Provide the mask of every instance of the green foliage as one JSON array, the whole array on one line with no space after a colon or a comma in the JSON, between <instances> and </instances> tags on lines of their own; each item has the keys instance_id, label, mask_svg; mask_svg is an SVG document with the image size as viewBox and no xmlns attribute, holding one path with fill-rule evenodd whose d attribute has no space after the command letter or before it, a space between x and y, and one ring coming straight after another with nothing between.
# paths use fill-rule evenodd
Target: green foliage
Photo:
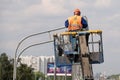
<instances>
[{"instance_id":1,"label":"green foliage","mask_svg":"<svg viewBox=\"0 0 120 80\"><path fill-rule=\"evenodd\" d=\"M8 59L8 55L7 57L6 53L2 53L0 56L0 80L13 80L13 59ZM30 66L29 68L26 64L20 64L19 68L18 66L17 69L17 80L35 80L33 70Z\"/></svg>"},{"instance_id":2,"label":"green foliage","mask_svg":"<svg viewBox=\"0 0 120 80\"><path fill-rule=\"evenodd\" d=\"M17 80L33 80L34 78L33 70L30 66L29 68L26 64L22 64L17 68L17 72L18 76L17 74Z\"/></svg>"},{"instance_id":3,"label":"green foliage","mask_svg":"<svg viewBox=\"0 0 120 80\"><path fill-rule=\"evenodd\" d=\"M11 64L12 62L12 60L8 60L8 55L7 57L6 53L2 53L0 56L0 80L12 80L13 69L13 65Z\"/></svg>"},{"instance_id":4,"label":"green foliage","mask_svg":"<svg viewBox=\"0 0 120 80\"><path fill-rule=\"evenodd\" d=\"M120 76L120 74L115 74L117 75L113 75L106 77L109 79L119 80Z\"/></svg>"},{"instance_id":5,"label":"green foliage","mask_svg":"<svg viewBox=\"0 0 120 80\"><path fill-rule=\"evenodd\" d=\"M39 72L35 72L34 74L35 76L35 80L40 80L38 79L42 80L46 80L44 79L48 80L46 76L45 78L45 75L41 72L37 71Z\"/></svg>"}]
</instances>

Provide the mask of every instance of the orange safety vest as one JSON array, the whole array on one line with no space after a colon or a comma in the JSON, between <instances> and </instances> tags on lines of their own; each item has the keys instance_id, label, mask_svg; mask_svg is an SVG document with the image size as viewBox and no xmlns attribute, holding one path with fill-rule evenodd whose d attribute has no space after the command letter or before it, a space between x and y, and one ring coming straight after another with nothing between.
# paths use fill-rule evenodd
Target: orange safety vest
<instances>
[{"instance_id":1,"label":"orange safety vest","mask_svg":"<svg viewBox=\"0 0 120 80\"><path fill-rule=\"evenodd\" d=\"M82 25L81 21L82 17L80 16L75 15L73 16L68 18L69 25L68 26L68 31L77 30L81 30L82 29Z\"/></svg>"}]
</instances>

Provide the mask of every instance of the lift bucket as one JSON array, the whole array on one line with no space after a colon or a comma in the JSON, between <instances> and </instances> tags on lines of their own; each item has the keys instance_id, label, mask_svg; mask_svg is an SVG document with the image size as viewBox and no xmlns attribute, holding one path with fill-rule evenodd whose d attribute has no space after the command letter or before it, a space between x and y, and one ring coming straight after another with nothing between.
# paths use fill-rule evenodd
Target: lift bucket
<instances>
[{"instance_id":1,"label":"lift bucket","mask_svg":"<svg viewBox=\"0 0 120 80\"><path fill-rule=\"evenodd\" d=\"M103 48L102 35L102 31L98 30L93 30L95 31L91 30L93 31L88 31L90 32L88 45L89 49L90 59L90 63L93 64L99 64L104 62L103 52Z\"/></svg>"}]
</instances>

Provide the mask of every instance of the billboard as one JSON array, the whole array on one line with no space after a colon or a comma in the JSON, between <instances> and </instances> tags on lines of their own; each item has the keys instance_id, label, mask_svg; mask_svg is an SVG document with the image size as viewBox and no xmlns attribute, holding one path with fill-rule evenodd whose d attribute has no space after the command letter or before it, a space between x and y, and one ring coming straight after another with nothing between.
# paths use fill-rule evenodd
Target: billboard
<instances>
[{"instance_id":1,"label":"billboard","mask_svg":"<svg viewBox=\"0 0 120 80\"><path fill-rule=\"evenodd\" d=\"M60 65L62 66L56 67L56 75L59 76L63 76L68 75L66 76L71 76L72 70L72 65L66 65L68 66ZM55 67L54 68L54 63L48 63L47 66L47 75L54 75L54 71Z\"/></svg>"}]
</instances>

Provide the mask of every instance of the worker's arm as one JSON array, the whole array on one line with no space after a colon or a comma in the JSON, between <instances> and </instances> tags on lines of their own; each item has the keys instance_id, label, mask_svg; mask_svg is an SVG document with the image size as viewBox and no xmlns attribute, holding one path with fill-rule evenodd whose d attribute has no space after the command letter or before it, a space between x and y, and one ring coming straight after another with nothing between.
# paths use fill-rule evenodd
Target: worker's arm
<instances>
[{"instance_id":1,"label":"worker's arm","mask_svg":"<svg viewBox=\"0 0 120 80\"><path fill-rule=\"evenodd\" d=\"M82 22L83 28L89 27L88 26L88 24L86 20L82 17Z\"/></svg>"},{"instance_id":2,"label":"worker's arm","mask_svg":"<svg viewBox=\"0 0 120 80\"><path fill-rule=\"evenodd\" d=\"M68 28L69 23L67 19L65 22L65 27Z\"/></svg>"}]
</instances>

